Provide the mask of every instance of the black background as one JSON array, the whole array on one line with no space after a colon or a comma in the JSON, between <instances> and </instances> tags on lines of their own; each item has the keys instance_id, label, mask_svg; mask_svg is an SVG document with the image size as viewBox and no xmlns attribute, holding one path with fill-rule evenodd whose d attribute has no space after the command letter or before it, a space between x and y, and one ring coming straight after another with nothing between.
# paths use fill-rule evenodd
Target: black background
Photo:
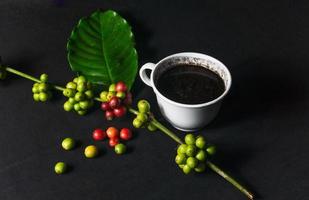
<instances>
[{"instance_id":1,"label":"black background","mask_svg":"<svg viewBox=\"0 0 309 200\"><path fill-rule=\"evenodd\" d=\"M256 193L258 198L275 200L307 199L309 188L308 161L309 141L309 97L309 59L309 34L308 1L289 0L275 1L222 0L212 1L173 1L159 0L151 1L129 0L0 0L0 54L6 64L31 74L38 76L42 73L48 73L52 81L63 85L75 75L70 71L66 58L66 41L73 27L82 16L86 16L98 8L116 10L129 21L135 33L140 65L146 62L156 62L162 58L171 54L184 51L194 51L212 55L226 64L232 73L233 85L230 94L226 97L221 111L216 120L200 132L219 147L219 152L214 161ZM181 199L245 199L245 197L223 179L210 171L206 174L184 176L174 163L176 143L159 132L152 134L144 130L135 130L135 138L128 143L131 153L118 157L105 143L95 143L104 152L99 158L90 160L83 157L83 146L94 143L89 136L94 127L105 128L112 124L118 127L131 126L132 116L111 122L104 120L102 111L96 110L84 117L62 111L62 105L65 100L60 94L51 103L35 103L32 99L31 82L13 75L0 84L0 200L29 199L33 200L52 199ZM144 86L137 76L133 91L135 99L146 98L150 100L156 116L166 125L157 109L155 98L151 88ZM81 147L71 152L64 152L60 147L61 138L72 136L81 142ZM71 172L62 176L55 175L53 169L56 161L64 161L72 166ZM181 136L185 135L171 128Z\"/></svg>"}]
</instances>

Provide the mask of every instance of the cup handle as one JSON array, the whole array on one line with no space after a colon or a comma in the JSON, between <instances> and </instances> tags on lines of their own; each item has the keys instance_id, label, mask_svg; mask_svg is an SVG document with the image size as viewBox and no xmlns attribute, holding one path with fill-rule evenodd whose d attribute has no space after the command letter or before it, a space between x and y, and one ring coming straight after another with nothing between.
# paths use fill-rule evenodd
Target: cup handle
<instances>
[{"instance_id":1,"label":"cup handle","mask_svg":"<svg viewBox=\"0 0 309 200\"><path fill-rule=\"evenodd\" d=\"M145 84L151 87L152 87L150 77L147 76L146 71L147 70L151 70L151 74L154 68L155 68L155 64L153 63L147 63L143 65L139 71L139 73L140 77Z\"/></svg>"}]
</instances>

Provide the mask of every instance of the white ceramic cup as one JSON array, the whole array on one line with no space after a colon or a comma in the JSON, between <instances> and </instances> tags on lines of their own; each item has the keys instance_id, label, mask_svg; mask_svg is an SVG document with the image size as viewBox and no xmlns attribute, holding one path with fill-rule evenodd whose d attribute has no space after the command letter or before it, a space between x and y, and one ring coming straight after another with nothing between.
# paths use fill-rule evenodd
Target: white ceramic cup
<instances>
[{"instance_id":1,"label":"white ceramic cup","mask_svg":"<svg viewBox=\"0 0 309 200\"><path fill-rule=\"evenodd\" d=\"M161 112L164 117L176 128L183 131L192 131L200 129L205 126L215 118L220 108L223 97L227 94L231 86L231 76L229 71L225 65L216 59L210 56L204 54L198 53L189 52L180 53L174 54L163 59L156 64L152 63L147 63L142 66L139 72L140 77L144 83L153 88L153 90L156 95L158 104ZM215 99L211 101L199 104L185 104L176 102L164 96L160 92L157 88L155 83L158 77L163 73L170 67L174 67L178 64L187 64L205 67L206 68L214 72L220 76L224 82L225 86L225 90L220 96ZM146 73L146 70L151 70L150 78Z\"/></svg>"}]
</instances>

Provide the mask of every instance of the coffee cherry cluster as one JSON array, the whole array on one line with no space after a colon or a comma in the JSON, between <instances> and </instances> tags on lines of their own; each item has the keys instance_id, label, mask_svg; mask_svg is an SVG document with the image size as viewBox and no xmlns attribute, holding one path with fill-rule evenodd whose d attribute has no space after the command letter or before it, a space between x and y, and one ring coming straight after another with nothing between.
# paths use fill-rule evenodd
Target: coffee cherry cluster
<instances>
[{"instance_id":1,"label":"coffee cherry cluster","mask_svg":"<svg viewBox=\"0 0 309 200\"><path fill-rule=\"evenodd\" d=\"M48 75L46 74L42 74L40 77L40 83L34 83L33 88L32 86L33 98L35 101L39 101L44 102L48 100L52 97L52 95L51 90L50 92L51 86L47 83L48 81Z\"/></svg>"},{"instance_id":2,"label":"coffee cherry cluster","mask_svg":"<svg viewBox=\"0 0 309 200\"><path fill-rule=\"evenodd\" d=\"M63 107L65 111L74 111L78 113L80 115L84 115L88 112L86 111L93 106L94 102L93 97L94 99L94 93L92 89L92 85L89 81L88 82L84 76L80 76L75 78L72 82L68 82L66 86L66 89L63 90L63 95L69 99L64 103Z\"/></svg>"},{"instance_id":3,"label":"coffee cherry cluster","mask_svg":"<svg viewBox=\"0 0 309 200\"><path fill-rule=\"evenodd\" d=\"M198 136L196 137L192 134L187 134L185 137L185 143L180 145L179 146L177 150L177 155L175 159L175 161L185 174L189 174L192 171L201 172L205 171L206 166L205 162L208 156L213 155L215 152L215 147L211 145L207 145L205 140L203 136Z\"/></svg>"},{"instance_id":4,"label":"coffee cherry cluster","mask_svg":"<svg viewBox=\"0 0 309 200\"><path fill-rule=\"evenodd\" d=\"M1 62L0 64L0 80L4 80L5 79L7 75L7 71L6 71L4 66L1 65Z\"/></svg>"},{"instance_id":5,"label":"coffee cherry cluster","mask_svg":"<svg viewBox=\"0 0 309 200\"><path fill-rule=\"evenodd\" d=\"M131 105L132 101L132 97L131 93L127 90L127 85L123 82L121 81L115 84L111 84L108 91L105 91L101 92L100 97L103 102L102 101L101 108L104 112L105 110L105 117L107 120L111 120L115 117L121 117L125 115L127 110L126 107L127 106Z\"/></svg>"},{"instance_id":6,"label":"coffee cherry cluster","mask_svg":"<svg viewBox=\"0 0 309 200\"><path fill-rule=\"evenodd\" d=\"M132 134L131 130L127 128L122 128L119 133L119 131L117 128L113 127L110 127L105 131L101 129L95 129L92 134L93 139L98 141L102 141L106 138L110 139L109 140L109 146L116 149L114 149L117 155L118 154L124 154L126 150L126 146L122 143L120 143L120 139L124 141L127 141L131 139L132 138Z\"/></svg>"},{"instance_id":7,"label":"coffee cherry cluster","mask_svg":"<svg viewBox=\"0 0 309 200\"><path fill-rule=\"evenodd\" d=\"M151 123L151 119L149 119L150 111L150 105L148 101L144 100L140 100L137 105L138 109L138 113L139 112L136 116L133 121L133 125L135 128L148 127L146 128L150 131L154 131L158 128Z\"/></svg>"}]
</instances>

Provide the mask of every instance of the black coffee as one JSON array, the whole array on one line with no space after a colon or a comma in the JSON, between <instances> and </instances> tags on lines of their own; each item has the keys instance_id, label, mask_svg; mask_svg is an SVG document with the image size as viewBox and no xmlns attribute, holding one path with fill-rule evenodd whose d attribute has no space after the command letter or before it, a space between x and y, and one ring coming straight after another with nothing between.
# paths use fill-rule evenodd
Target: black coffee
<instances>
[{"instance_id":1,"label":"black coffee","mask_svg":"<svg viewBox=\"0 0 309 200\"><path fill-rule=\"evenodd\" d=\"M176 102L187 104L198 104L208 102L213 100L220 96L225 90L225 85L223 81L219 75L209 70L204 67L191 65L181 64L182 65L177 65L165 71L158 77L156 81L156 85L159 91L166 97Z\"/></svg>"}]
</instances>

